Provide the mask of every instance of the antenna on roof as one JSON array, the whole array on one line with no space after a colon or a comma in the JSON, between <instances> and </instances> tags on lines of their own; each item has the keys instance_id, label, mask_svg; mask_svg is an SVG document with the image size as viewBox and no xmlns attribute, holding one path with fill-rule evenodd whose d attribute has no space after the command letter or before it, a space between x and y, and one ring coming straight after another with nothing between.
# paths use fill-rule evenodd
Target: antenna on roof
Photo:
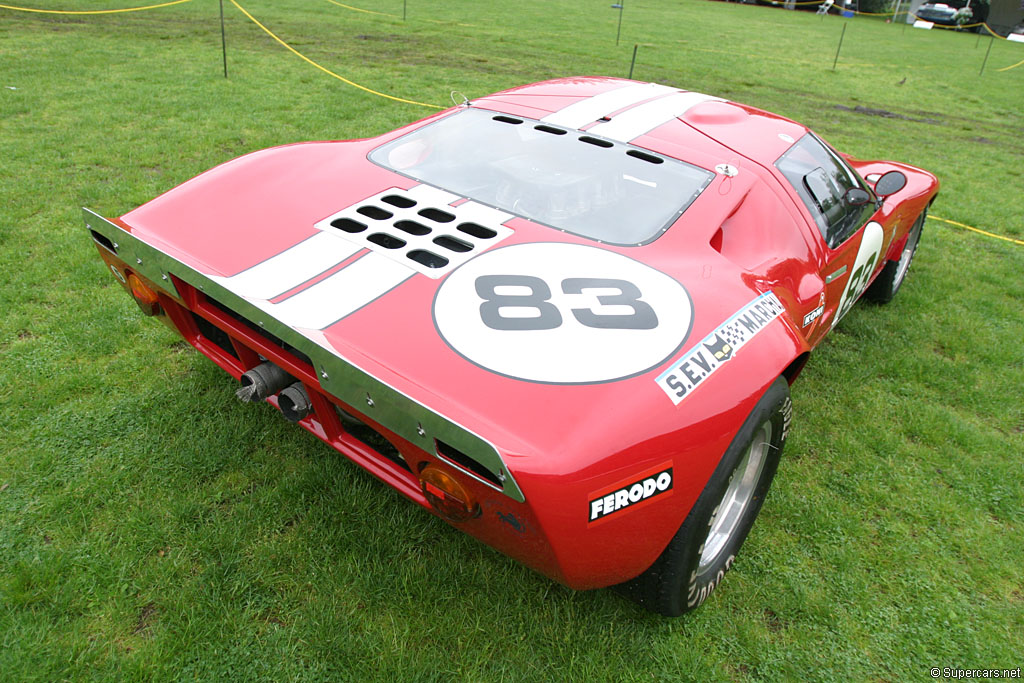
<instances>
[{"instance_id":1,"label":"antenna on roof","mask_svg":"<svg viewBox=\"0 0 1024 683\"><path fill-rule=\"evenodd\" d=\"M469 102L468 98L462 93L460 91L456 91L452 90L450 95L452 102L457 106L468 106ZM461 97L461 101L457 100Z\"/></svg>"}]
</instances>

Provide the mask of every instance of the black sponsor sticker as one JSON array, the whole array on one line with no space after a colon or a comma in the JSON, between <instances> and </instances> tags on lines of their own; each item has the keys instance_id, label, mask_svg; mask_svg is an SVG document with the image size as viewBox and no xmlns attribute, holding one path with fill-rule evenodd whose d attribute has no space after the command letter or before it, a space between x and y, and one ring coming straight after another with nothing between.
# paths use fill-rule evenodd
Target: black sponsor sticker
<instances>
[{"instance_id":1,"label":"black sponsor sticker","mask_svg":"<svg viewBox=\"0 0 1024 683\"><path fill-rule=\"evenodd\" d=\"M824 305L820 305L808 314L804 316L803 323L803 327L806 327L819 318L823 314L824 310Z\"/></svg>"},{"instance_id":2,"label":"black sponsor sticker","mask_svg":"<svg viewBox=\"0 0 1024 683\"><path fill-rule=\"evenodd\" d=\"M602 495L592 498L588 505L588 522L594 522L613 514L672 490L673 486L673 467L667 467L648 476L615 489Z\"/></svg>"}]
</instances>

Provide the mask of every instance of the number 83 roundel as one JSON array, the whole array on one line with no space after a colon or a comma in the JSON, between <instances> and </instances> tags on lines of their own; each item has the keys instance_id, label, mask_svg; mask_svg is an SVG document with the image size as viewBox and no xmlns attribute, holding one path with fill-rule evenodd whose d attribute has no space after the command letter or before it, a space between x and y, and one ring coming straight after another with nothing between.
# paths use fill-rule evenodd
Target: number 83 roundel
<instances>
[{"instance_id":1,"label":"number 83 roundel","mask_svg":"<svg viewBox=\"0 0 1024 683\"><path fill-rule=\"evenodd\" d=\"M641 374L657 366L678 351L691 330L692 302L684 287L668 275L622 255L596 247L564 243L530 243L498 248L484 253L454 271L441 285L434 300L434 321L441 336L451 348L470 361L492 372L527 381L563 384L580 384L615 381Z\"/></svg>"}]
</instances>

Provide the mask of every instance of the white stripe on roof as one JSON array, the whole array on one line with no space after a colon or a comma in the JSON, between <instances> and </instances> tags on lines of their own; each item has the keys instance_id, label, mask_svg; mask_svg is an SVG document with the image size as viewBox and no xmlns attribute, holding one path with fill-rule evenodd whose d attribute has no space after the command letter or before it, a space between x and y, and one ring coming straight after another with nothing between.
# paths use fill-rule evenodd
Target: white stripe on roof
<instances>
[{"instance_id":1,"label":"white stripe on roof","mask_svg":"<svg viewBox=\"0 0 1024 683\"><path fill-rule=\"evenodd\" d=\"M694 92L677 92L677 93L642 104L615 116L611 121L599 124L587 130L587 133L623 142L628 142L681 115L695 105L709 101L723 101L719 98Z\"/></svg>"},{"instance_id":2,"label":"white stripe on roof","mask_svg":"<svg viewBox=\"0 0 1024 683\"><path fill-rule=\"evenodd\" d=\"M541 119L544 123L578 129L585 125L619 110L651 98L680 92L678 89L652 83L627 85L578 101Z\"/></svg>"}]
</instances>

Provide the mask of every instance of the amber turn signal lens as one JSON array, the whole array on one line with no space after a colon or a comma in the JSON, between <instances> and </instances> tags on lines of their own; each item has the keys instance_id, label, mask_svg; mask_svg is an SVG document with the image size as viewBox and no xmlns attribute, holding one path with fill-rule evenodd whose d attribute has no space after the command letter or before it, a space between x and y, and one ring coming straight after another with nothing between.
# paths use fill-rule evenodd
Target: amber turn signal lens
<instances>
[{"instance_id":1,"label":"amber turn signal lens","mask_svg":"<svg viewBox=\"0 0 1024 683\"><path fill-rule=\"evenodd\" d=\"M129 273L127 281L133 297L140 308L147 315L156 315L160 310L157 293L149 287L134 273Z\"/></svg>"},{"instance_id":2,"label":"amber turn signal lens","mask_svg":"<svg viewBox=\"0 0 1024 683\"><path fill-rule=\"evenodd\" d=\"M479 506L470 493L454 478L441 468L435 465L426 465L420 472L420 484L424 494L430 504L441 516L450 521L457 522L463 522L477 516L480 511Z\"/></svg>"}]
</instances>

